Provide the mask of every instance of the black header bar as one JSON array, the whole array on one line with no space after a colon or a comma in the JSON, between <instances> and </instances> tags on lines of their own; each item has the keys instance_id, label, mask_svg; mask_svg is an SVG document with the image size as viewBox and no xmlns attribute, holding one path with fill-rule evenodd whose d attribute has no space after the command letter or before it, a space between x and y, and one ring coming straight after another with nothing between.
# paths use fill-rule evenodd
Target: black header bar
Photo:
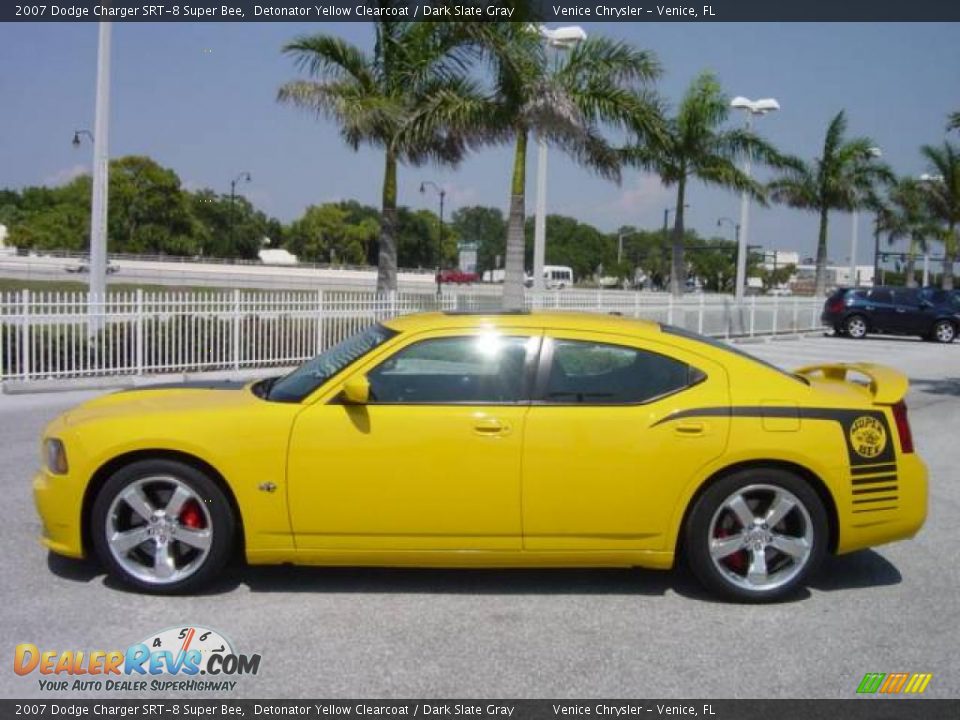
<instances>
[{"instance_id":1,"label":"black header bar","mask_svg":"<svg viewBox=\"0 0 960 720\"><path fill-rule=\"evenodd\" d=\"M583 0L533 0L529 3L518 0L381 0L196 0L184 3L161 0L62 0L5 1L0 4L0 21L91 22L106 20L121 22L262 22L266 21L361 22L383 19L440 21L449 20L565 22L832 22L960 22L960 3L955 0L696 0Z\"/></svg>"}]
</instances>

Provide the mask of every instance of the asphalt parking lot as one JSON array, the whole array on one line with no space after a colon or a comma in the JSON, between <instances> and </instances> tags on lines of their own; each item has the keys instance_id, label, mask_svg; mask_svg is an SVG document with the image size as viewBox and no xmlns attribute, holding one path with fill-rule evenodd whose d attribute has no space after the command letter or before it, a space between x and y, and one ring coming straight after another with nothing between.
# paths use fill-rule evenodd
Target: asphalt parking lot
<instances>
[{"instance_id":1,"label":"asphalt parking lot","mask_svg":"<svg viewBox=\"0 0 960 720\"><path fill-rule=\"evenodd\" d=\"M3 697L40 697L36 674L26 679L13 674L9 663L16 643L30 642L49 649L120 649L170 625L200 624L222 630L240 652L262 654L261 672L238 683L236 697L704 697L851 697L864 672L933 672L928 697L956 697L960 692L960 565L957 561L960 448L960 344L942 346L912 340L812 337L739 346L784 367L831 360L884 362L904 370L912 380L909 404L915 441L932 474L929 523L916 539L829 560L807 594L792 602L767 607L714 603L684 571L445 571L296 568L237 568L211 595L162 599L128 592L107 581L94 564L55 559L35 541L40 529L32 504L29 479L38 461L37 440L44 423L95 392L0 396L0 484L5 502L0 542L5 557L0 585L0 634L4 639L0 691Z\"/></svg>"}]
</instances>

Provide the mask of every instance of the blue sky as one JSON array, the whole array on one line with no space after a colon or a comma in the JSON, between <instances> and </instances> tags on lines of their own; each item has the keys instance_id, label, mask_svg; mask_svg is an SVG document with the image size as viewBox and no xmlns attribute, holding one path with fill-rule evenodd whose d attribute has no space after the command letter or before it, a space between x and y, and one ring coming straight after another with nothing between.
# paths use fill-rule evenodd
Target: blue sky
<instances>
[{"instance_id":1,"label":"blue sky","mask_svg":"<svg viewBox=\"0 0 960 720\"><path fill-rule=\"evenodd\" d=\"M208 186L225 193L234 175L248 169L254 178L244 191L264 211L290 221L310 204L352 198L374 205L379 203L383 159L375 150L350 151L341 141L333 125L274 102L278 85L297 76L290 60L278 52L285 41L299 34L326 30L368 47L373 33L366 23L114 24L110 155L147 154L175 170L188 188ZM942 142L947 112L960 109L960 49L956 24L790 24L584 23L587 33L604 33L655 51L666 71L657 88L670 103L678 100L691 78L704 68L716 72L730 96L777 97L783 110L761 120L757 129L784 150L809 158L818 152L826 123L840 108L848 111L851 133L872 137L898 174L918 174L926 170L917 150L920 144ZM0 188L61 182L90 167L91 146L71 147L73 130L92 127L97 35L96 23L0 24ZM621 186L597 179L553 152L550 158L548 212L569 214L609 231L623 224L657 228L674 195L654 178L628 170ZM508 148L492 148L471 157L456 170L429 167L400 169L400 202L412 206L435 206L435 198L418 194L419 181L431 179L448 187L450 208L472 204L507 206L511 158ZM816 216L779 207L753 208L749 242L813 254L817 228ZM739 217L737 196L697 185L689 191L688 223L702 233L716 235L719 216ZM830 229L830 255L843 263L849 252L850 216L836 213ZM861 222L860 262L871 262L870 222ZM528 169L528 213L534 204L535 153L530 153Z\"/></svg>"}]
</instances>

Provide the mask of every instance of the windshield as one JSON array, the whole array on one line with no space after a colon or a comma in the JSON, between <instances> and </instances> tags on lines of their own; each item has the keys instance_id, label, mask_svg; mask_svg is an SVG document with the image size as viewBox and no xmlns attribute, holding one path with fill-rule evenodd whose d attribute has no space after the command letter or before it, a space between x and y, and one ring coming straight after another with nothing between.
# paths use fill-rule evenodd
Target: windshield
<instances>
[{"instance_id":1,"label":"windshield","mask_svg":"<svg viewBox=\"0 0 960 720\"><path fill-rule=\"evenodd\" d=\"M308 395L325 382L354 362L398 333L378 323L346 339L313 358L289 374L277 380L266 395L266 399L283 402L298 402Z\"/></svg>"}]
</instances>

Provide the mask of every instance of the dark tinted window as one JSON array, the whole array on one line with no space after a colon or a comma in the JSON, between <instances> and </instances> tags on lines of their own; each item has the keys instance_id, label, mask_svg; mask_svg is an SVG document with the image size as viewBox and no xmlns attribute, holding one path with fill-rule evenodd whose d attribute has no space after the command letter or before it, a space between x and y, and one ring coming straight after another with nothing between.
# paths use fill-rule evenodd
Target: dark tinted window
<instances>
[{"instance_id":1,"label":"dark tinted window","mask_svg":"<svg viewBox=\"0 0 960 720\"><path fill-rule=\"evenodd\" d=\"M893 302L893 295L890 289L883 288L877 288L870 291L869 296L869 300L878 303L886 303L888 304Z\"/></svg>"},{"instance_id":2,"label":"dark tinted window","mask_svg":"<svg viewBox=\"0 0 960 720\"><path fill-rule=\"evenodd\" d=\"M922 293L922 297L935 305L945 304L949 304L951 300L950 294L946 290L927 288Z\"/></svg>"},{"instance_id":3,"label":"dark tinted window","mask_svg":"<svg viewBox=\"0 0 960 720\"><path fill-rule=\"evenodd\" d=\"M894 292L894 296L896 304L915 306L919 305L920 295L919 290L915 288L906 288L902 289L898 289Z\"/></svg>"},{"instance_id":4,"label":"dark tinted window","mask_svg":"<svg viewBox=\"0 0 960 720\"><path fill-rule=\"evenodd\" d=\"M562 404L582 403L587 404L629 404L640 403L674 392L702 379L705 375L683 363L661 355L623 346L599 343L555 339L550 372L543 395L544 402Z\"/></svg>"},{"instance_id":5,"label":"dark tinted window","mask_svg":"<svg viewBox=\"0 0 960 720\"><path fill-rule=\"evenodd\" d=\"M368 374L372 401L378 403L442 404L459 403L477 404L496 403L512 403L525 401L525 368L528 351L535 340L527 337L507 337L496 334L484 334L476 336L451 337L425 340L399 351Z\"/></svg>"}]
</instances>

